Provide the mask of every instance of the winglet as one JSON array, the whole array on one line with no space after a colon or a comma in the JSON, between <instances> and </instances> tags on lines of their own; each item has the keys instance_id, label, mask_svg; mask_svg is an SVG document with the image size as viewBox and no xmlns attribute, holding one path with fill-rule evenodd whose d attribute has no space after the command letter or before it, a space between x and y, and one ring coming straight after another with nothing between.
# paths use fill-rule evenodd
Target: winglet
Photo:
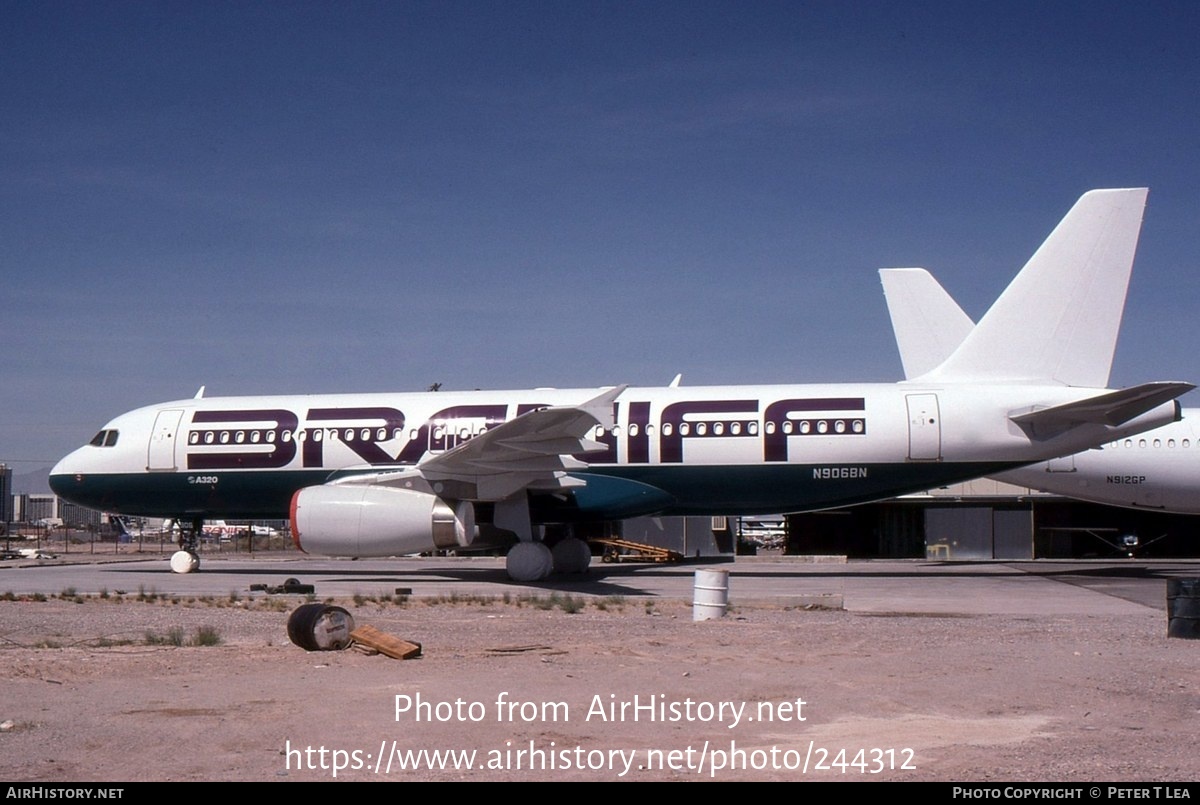
<instances>
[{"instance_id":1,"label":"winglet","mask_svg":"<svg viewBox=\"0 0 1200 805\"><path fill-rule=\"evenodd\" d=\"M1095 388L1107 386L1148 189L1099 189L1084 193L957 350L946 361L919 379L932 382L1044 382Z\"/></svg>"},{"instance_id":2,"label":"winglet","mask_svg":"<svg viewBox=\"0 0 1200 805\"><path fill-rule=\"evenodd\" d=\"M612 403L628 388L627 383L610 388L599 395L579 405L578 408L584 411L595 419L597 424L602 425L606 430L612 428L614 424Z\"/></svg>"}]
</instances>

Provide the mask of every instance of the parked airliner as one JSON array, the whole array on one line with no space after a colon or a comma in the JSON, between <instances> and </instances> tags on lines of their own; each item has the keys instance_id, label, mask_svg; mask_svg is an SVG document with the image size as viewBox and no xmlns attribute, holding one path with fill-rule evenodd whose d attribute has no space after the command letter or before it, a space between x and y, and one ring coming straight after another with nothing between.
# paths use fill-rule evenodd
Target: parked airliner
<instances>
[{"instance_id":1,"label":"parked airliner","mask_svg":"<svg viewBox=\"0 0 1200 805\"><path fill-rule=\"evenodd\" d=\"M1076 454L1037 463L994 475L999 480L1084 501L1128 508L1148 509L1179 514L1200 514L1200 408L1183 408L1180 420L1136 436L1127 436ZM973 329L974 323L927 270L916 268L880 270L881 277L906 377L918 381L951 354Z\"/></svg>"},{"instance_id":2,"label":"parked airliner","mask_svg":"<svg viewBox=\"0 0 1200 805\"><path fill-rule=\"evenodd\" d=\"M586 569L591 557L586 542L569 535L548 548L543 527L653 515L746 515L824 509L877 500L998 472L1129 437L1178 419L1177 397L1194 386L1179 382L1150 383L1116 391L1105 389L1145 203L1146 189L1093 190L1079 199L985 316L924 382L857 384L632 388L353 394L309 396L194 398L148 406L113 418L88 444L60 460L49 479L56 494L82 505L111 512L192 520L192 540L206 518L290 518L294 542L304 551L337 556L389 556L422 551L506 545L509 576L523 582ZM191 540L171 558L174 571L187 572L199 566Z\"/></svg>"}]
</instances>

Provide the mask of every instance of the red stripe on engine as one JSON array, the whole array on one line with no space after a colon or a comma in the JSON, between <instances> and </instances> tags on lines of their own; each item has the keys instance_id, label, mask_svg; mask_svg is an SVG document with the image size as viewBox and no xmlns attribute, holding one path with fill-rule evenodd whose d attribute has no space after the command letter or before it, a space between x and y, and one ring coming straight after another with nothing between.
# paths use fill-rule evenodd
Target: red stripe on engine
<instances>
[{"instance_id":1,"label":"red stripe on engine","mask_svg":"<svg viewBox=\"0 0 1200 805\"><path fill-rule=\"evenodd\" d=\"M292 540L296 548L302 552L307 553L303 548L300 541L301 534L298 527L297 516L298 499L300 490L297 490L292 497L289 508L289 517Z\"/></svg>"}]
</instances>

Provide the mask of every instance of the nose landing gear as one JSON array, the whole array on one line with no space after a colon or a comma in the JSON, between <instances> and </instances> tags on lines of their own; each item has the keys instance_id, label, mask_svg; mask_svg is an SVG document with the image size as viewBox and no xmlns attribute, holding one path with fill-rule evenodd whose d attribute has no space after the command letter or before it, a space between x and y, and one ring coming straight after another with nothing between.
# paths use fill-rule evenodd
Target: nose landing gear
<instances>
[{"instance_id":1,"label":"nose landing gear","mask_svg":"<svg viewBox=\"0 0 1200 805\"><path fill-rule=\"evenodd\" d=\"M189 528L183 524L188 521L181 518L175 522L180 523L179 541L180 549L173 554L170 560L170 566L173 573L186 574L198 571L200 564L198 552L199 537L203 526L203 520L198 518L192 520Z\"/></svg>"}]
</instances>

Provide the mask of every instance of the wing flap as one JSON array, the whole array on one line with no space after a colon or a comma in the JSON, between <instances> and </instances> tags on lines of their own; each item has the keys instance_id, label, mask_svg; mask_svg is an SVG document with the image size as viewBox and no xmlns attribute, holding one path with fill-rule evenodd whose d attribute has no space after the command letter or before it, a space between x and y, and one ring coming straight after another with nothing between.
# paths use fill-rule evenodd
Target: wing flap
<instances>
[{"instance_id":1,"label":"wing flap","mask_svg":"<svg viewBox=\"0 0 1200 805\"><path fill-rule=\"evenodd\" d=\"M558 490L579 486L579 480L567 477L565 472L585 468L588 464L573 457L575 453L593 452L605 446L585 437L598 425L611 428L613 402L627 387L620 386L609 389L577 406L558 406L531 411L502 424L444 453L428 456L417 465L416 471L430 482L454 482L474 486L476 500L502 500L526 489Z\"/></svg>"},{"instance_id":2,"label":"wing flap","mask_svg":"<svg viewBox=\"0 0 1200 805\"><path fill-rule=\"evenodd\" d=\"M589 439L565 437L567 438L543 438L538 440L528 439L509 439L502 442L503 446L515 452L529 454L564 454L571 455L581 453L595 452L606 449L605 445Z\"/></svg>"},{"instance_id":3,"label":"wing flap","mask_svg":"<svg viewBox=\"0 0 1200 805\"><path fill-rule=\"evenodd\" d=\"M464 474L506 472L553 472L586 469L587 463L569 456L553 454L525 454L521 455L499 454L493 458L485 457L464 458L460 467L454 473L425 468L422 464L422 474L428 478L455 478Z\"/></svg>"}]
</instances>

